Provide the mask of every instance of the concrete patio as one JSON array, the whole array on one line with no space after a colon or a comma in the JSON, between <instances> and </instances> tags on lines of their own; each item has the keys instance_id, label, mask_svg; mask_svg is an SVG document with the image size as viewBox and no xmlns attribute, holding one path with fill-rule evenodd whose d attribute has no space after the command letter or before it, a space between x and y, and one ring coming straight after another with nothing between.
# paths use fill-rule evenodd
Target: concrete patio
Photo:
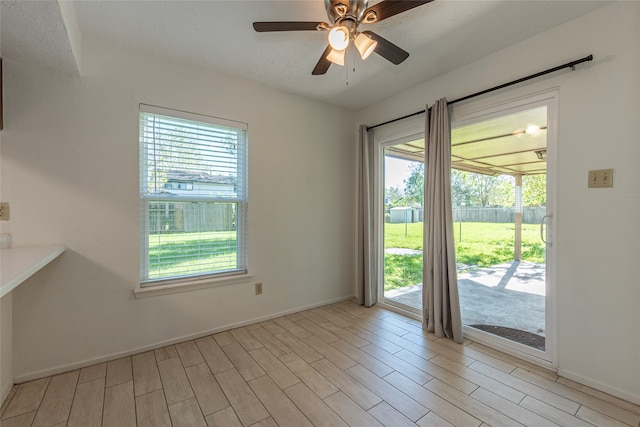
<instances>
[{"instance_id":1,"label":"concrete patio","mask_svg":"<svg viewBox=\"0 0 640 427\"><path fill-rule=\"evenodd\" d=\"M523 261L513 261L467 272L458 272L458 282L463 325L496 325L533 333L541 336L545 336L545 266ZM422 308L422 284L414 285L384 292L386 298L417 308Z\"/></svg>"}]
</instances>

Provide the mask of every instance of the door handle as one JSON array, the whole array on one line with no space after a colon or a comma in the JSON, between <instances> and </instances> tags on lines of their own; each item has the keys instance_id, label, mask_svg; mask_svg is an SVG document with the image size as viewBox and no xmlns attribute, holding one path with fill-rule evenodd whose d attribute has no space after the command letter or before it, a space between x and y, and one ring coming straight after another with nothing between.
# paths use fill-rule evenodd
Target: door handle
<instances>
[{"instance_id":1,"label":"door handle","mask_svg":"<svg viewBox=\"0 0 640 427\"><path fill-rule=\"evenodd\" d=\"M546 244L547 244L547 240L545 240L544 235L544 225L546 221L547 218L552 218L553 216L552 214L548 214L543 216L540 222L540 237L542 241Z\"/></svg>"}]
</instances>

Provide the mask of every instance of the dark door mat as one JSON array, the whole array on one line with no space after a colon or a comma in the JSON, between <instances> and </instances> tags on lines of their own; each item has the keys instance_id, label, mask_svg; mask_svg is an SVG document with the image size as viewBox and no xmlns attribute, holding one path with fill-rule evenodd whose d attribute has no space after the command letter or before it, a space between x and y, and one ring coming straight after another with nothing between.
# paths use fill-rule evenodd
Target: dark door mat
<instances>
[{"instance_id":1,"label":"dark door mat","mask_svg":"<svg viewBox=\"0 0 640 427\"><path fill-rule=\"evenodd\" d=\"M544 351L545 349L545 337L525 331L501 326L489 325L468 325L468 326L487 332L536 349Z\"/></svg>"}]
</instances>

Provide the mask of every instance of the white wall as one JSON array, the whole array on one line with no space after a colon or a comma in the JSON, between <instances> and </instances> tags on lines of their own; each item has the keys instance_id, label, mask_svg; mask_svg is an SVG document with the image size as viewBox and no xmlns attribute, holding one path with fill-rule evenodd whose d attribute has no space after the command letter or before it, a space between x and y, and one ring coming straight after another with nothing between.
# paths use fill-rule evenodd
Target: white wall
<instances>
[{"instance_id":1,"label":"white wall","mask_svg":"<svg viewBox=\"0 0 640 427\"><path fill-rule=\"evenodd\" d=\"M500 98L557 87L560 93L559 104L557 255L557 310L559 333L559 370L561 374L640 403L640 272L638 258L640 254L640 148L639 131L640 3L621 1L439 77L359 112L356 119L360 123L371 125L423 109L426 104L444 96L453 99L560 64L592 54L596 60L573 72L565 71L486 98ZM615 186L611 189L587 189L587 170L613 167Z\"/></svg>"},{"instance_id":2,"label":"white wall","mask_svg":"<svg viewBox=\"0 0 640 427\"><path fill-rule=\"evenodd\" d=\"M83 78L5 61L5 128L2 135L2 199L11 202L13 245L61 243L69 247L62 257L14 291L14 373L18 381L79 364L286 311L353 296L354 259L353 222L355 207L355 184L352 173L355 162L353 114L345 110L221 74L83 39ZM138 159L138 102L241 121L249 123L249 266L255 280L251 283L138 299L131 292L138 286L139 264ZM253 283L263 281L265 294L255 297Z\"/></svg>"},{"instance_id":3,"label":"white wall","mask_svg":"<svg viewBox=\"0 0 640 427\"><path fill-rule=\"evenodd\" d=\"M9 293L0 299L0 400L3 401L10 391L13 384L13 344L12 299L12 293Z\"/></svg>"}]
</instances>

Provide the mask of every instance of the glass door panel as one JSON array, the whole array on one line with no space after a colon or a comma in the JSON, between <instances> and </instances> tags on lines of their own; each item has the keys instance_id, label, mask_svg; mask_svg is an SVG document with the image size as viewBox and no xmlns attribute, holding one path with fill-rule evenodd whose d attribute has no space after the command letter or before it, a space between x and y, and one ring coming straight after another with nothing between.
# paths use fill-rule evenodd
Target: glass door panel
<instances>
[{"instance_id":1,"label":"glass door panel","mask_svg":"<svg viewBox=\"0 0 640 427\"><path fill-rule=\"evenodd\" d=\"M459 291L463 324L472 330L484 332L508 341L517 347L544 352L546 348L547 317L546 278L546 246L541 226L547 219L547 106L537 107L511 113L452 129L452 191Z\"/></svg>"},{"instance_id":2,"label":"glass door panel","mask_svg":"<svg viewBox=\"0 0 640 427\"><path fill-rule=\"evenodd\" d=\"M383 180L384 196L383 200L384 218L383 228L384 266L383 276L384 290L384 301L414 311L422 309L423 228L424 172L424 162L402 154L400 149L411 143L404 143L384 147L384 169Z\"/></svg>"}]
</instances>

